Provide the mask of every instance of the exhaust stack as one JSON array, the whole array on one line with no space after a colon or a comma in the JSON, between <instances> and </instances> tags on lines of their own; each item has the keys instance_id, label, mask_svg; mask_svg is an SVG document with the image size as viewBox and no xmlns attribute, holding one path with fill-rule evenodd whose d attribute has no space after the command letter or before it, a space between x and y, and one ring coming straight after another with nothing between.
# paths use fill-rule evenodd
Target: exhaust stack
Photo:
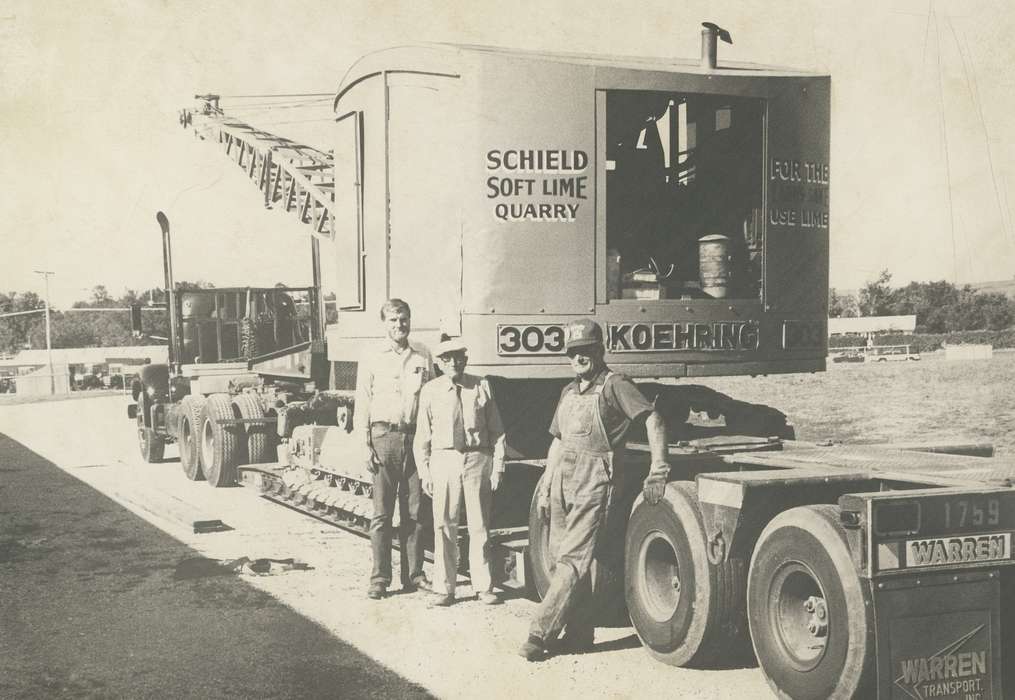
<instances>
[{"instance_id":1,"label":"exhaust stack","mask_svg":"<svg viewBox=\"0 0 1015 700\"><path fill-rule=\"evenodd\" d=\"M727 43L732 44L732 38L728 31L711 22L702 22L703 29L701 36L701 59L700 63L701 67L709 70L713 70L717 68L717 40L720 39Z\"/></svg>"}]
</instances>

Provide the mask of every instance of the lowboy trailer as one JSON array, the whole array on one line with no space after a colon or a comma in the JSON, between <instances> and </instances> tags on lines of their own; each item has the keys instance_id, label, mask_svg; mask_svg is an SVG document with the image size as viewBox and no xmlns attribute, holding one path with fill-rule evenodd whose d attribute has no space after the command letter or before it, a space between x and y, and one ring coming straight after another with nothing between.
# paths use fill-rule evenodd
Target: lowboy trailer
<instances>
[{"instance_id":1,"label":"lowboy trailer","mask_svg":"<svg viewBox=\"0 0 1015 700\"><path fill-rule=\"evenodd\" d=\"M756 659L775 694L789 698L1003 698L1013 652L1012 539L1015 534L1015 464L978 445L826 446L797 442L783 413L677 380L702 376L823 371L827 352L830 78L782 68L717 62L715 45L729 34L706 23L700 62L533 53L486 47L437 45L398 48L367 55L345 73L335 99L335 136L330 153L298 144L226 116L216 95L203 95L180 123L221 146L260 188L265 205L283 207L311 229L312 287L176 291L165 218L160 214L171 315L170 364L144 367L130 409L146 461L159 461L165 442L178 442L185 474L220 486L252 482L272 498L354 531L364 531L372 511L370 476L356 459L355 367L364 343L381 338L376 313L384 298L399 296L412 303L414 336L432 344L442 332L467 340L472 370L488 375L505 420L509 460L505 482L495 496L494 541L500 584L545 592L551 566L546 529L531 500L550 444L546 429L569 370L563 351L563 327L573 318L592 317L603 326L609 365L635 378L668 420L671 479L660 505L643 503L639 486L648 466L648 449L638 435L620 459L617 503L593 575L605 621L630 621L649 654L670 665L715 667ZM328 255L337 267L337 323L325 324L319 266ZM711 428L692 425L692 413L714 418Z\"/></svg>"}]
</instances>

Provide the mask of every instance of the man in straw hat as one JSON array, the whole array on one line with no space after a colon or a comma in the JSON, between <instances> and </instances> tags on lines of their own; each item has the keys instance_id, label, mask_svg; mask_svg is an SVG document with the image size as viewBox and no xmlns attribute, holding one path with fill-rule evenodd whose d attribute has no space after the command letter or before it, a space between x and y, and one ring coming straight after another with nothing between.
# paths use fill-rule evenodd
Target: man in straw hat
<instances>
[{"instance_id":1,"label":"man in straw hat","mask_svg":"<svg viewBox=\"0 0 1015 700\"><path fill-rule=\"evenodd\" d=\"M469 567L473 590L483 604L496 604L501 601L493 591L487 542L493 490L498 488L504 469L504 428L487 380L464 372L468 359L466 346L459 338L442 341L436 348L437 364L443 375L427 383L421 391L413 451L424 489L432 497L434 526L434 607L446 607L454 604L458 565L457 534L461 504L464 500L469 532Z\"/></svg>"}]
</instances>

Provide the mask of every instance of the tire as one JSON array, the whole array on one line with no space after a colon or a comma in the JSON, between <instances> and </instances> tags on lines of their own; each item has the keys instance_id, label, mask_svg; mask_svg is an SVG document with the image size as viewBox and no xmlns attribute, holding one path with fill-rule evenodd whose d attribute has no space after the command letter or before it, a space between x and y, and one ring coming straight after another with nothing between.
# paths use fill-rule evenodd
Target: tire
<instances>
[{"instance_id":1,"label":"tire","mask_svg":"<svg viewBox=\"0 0 1015 700\"><path fill-rule=\"evenodd\" d=\"M816 505L790 509L776 516L762 531L752 558L748 586L748 612L752 642L760 665L769 684L778 696L795 700L865 698L876 695L875 650L873 608L870 591L860 578L851 560L846 534L839 521L839 508L828 505ZM814 602L818 604L817 611L810 609Z\"/></svg>"},{"instance_id":2,"label":"tire","mask_svg":"<svg viewBox=\"0 0 1015 700\"><path fill-rule=\"evenodd\" d=\"M236 481L236 468L240 461L243 436L242 429L239 425L219 425L216 420L235 418L231 397L227 394L214 394L209 397L202 410L200 439L201 463L206 478L209 484L216 488L234 485Z\"/></svg>"},{"instance_id":3,"label":"tire","mask_svg":"<svg viewBox=\"0 0 1015 700\"><path fill-rule=\"evenodd\" d=\"M599 535L596 554L591 567L594 606L597 611L595 626L627 626L628 620L623 591L623 551L622 526L627 510L611 504L610 515ZM539 479L531 499L529 513L529 542L528 553L534 591L541 601L548 590L554 566L549 547L549 524L540 517L538 509L538 495L546 474ZM614 522L620 523L620 530L615 526Z\"/></svg>"},{"instance_id":4,"label":"tire","mask_svg":"<svg viewBox=\"0 0 1015 700\"><path fill-rule=\"evenodd\" d=\"M165 442L164 438L151 428L144 425L144 418L148 402L146 398L140 401L138 405L137 421L138 437L140 452L143 459L146 463L158 463L162 461L164 456Z\"/></svg>"},{"instance_id":5,"label":"tire","mask_svg":"<svg viewBox=\"0 0 1015 700\"><path fill-rule=\"evenodd\" d=\"M731 557L717 565L710 564L707 556L705 528L697 500L697 486L690 482L672 482L667 485L663 500L654 506L640 499L636 502L628 522L626 542L625 587L628 610L635 629L646 650L656 659L673 666L712 667L742 664L749 659L746 608L746 560Z\"/></svg>"},{"instance_id":6,"label":"tire","mask_svg":"<svg viewBox=\"0 0 1015 700\"><path fill-rule=\"evenodd\" d=\"M246 450L241 459L241 463L248 464L256 464L276 461L274 433L269 424L244 424ZM260 418L265 417L263 407L258 397L252 394L244 393L233 398L234 412L243 418Z\"/></svg>"},{"instance_id":7,"label":"tire","mask_svg":"<svg viewBox=\"0 0 1015 700\"><path fill-rule=\"evenodd\" d=\"M205 479L201 461L201 415L205 400L203 396L197 395L188 395L183 398L180 405L182 415L180 419L179 449L181 466L184 473L189 480L198 481Z\"/></svg>"}]
</instances>

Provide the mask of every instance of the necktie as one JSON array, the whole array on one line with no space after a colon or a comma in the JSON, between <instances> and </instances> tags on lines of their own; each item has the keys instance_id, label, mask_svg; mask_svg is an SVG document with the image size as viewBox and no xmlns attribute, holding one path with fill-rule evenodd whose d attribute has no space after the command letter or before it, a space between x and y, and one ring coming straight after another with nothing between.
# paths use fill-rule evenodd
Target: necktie
<instances>
[{"instance_id":1,"label":"necktie","mask_svg":"<svg viewBox=\"0 0 1015 700\"><path fill-rule=\"evenodd\" d=\"M467 446L467 441L465 433L461 395L461 385L455 384L455 390L456 396L455 400L452 420L453 424L453 439L454 449L461 451L465 450Z\"/></svg>"}]
</instances>

